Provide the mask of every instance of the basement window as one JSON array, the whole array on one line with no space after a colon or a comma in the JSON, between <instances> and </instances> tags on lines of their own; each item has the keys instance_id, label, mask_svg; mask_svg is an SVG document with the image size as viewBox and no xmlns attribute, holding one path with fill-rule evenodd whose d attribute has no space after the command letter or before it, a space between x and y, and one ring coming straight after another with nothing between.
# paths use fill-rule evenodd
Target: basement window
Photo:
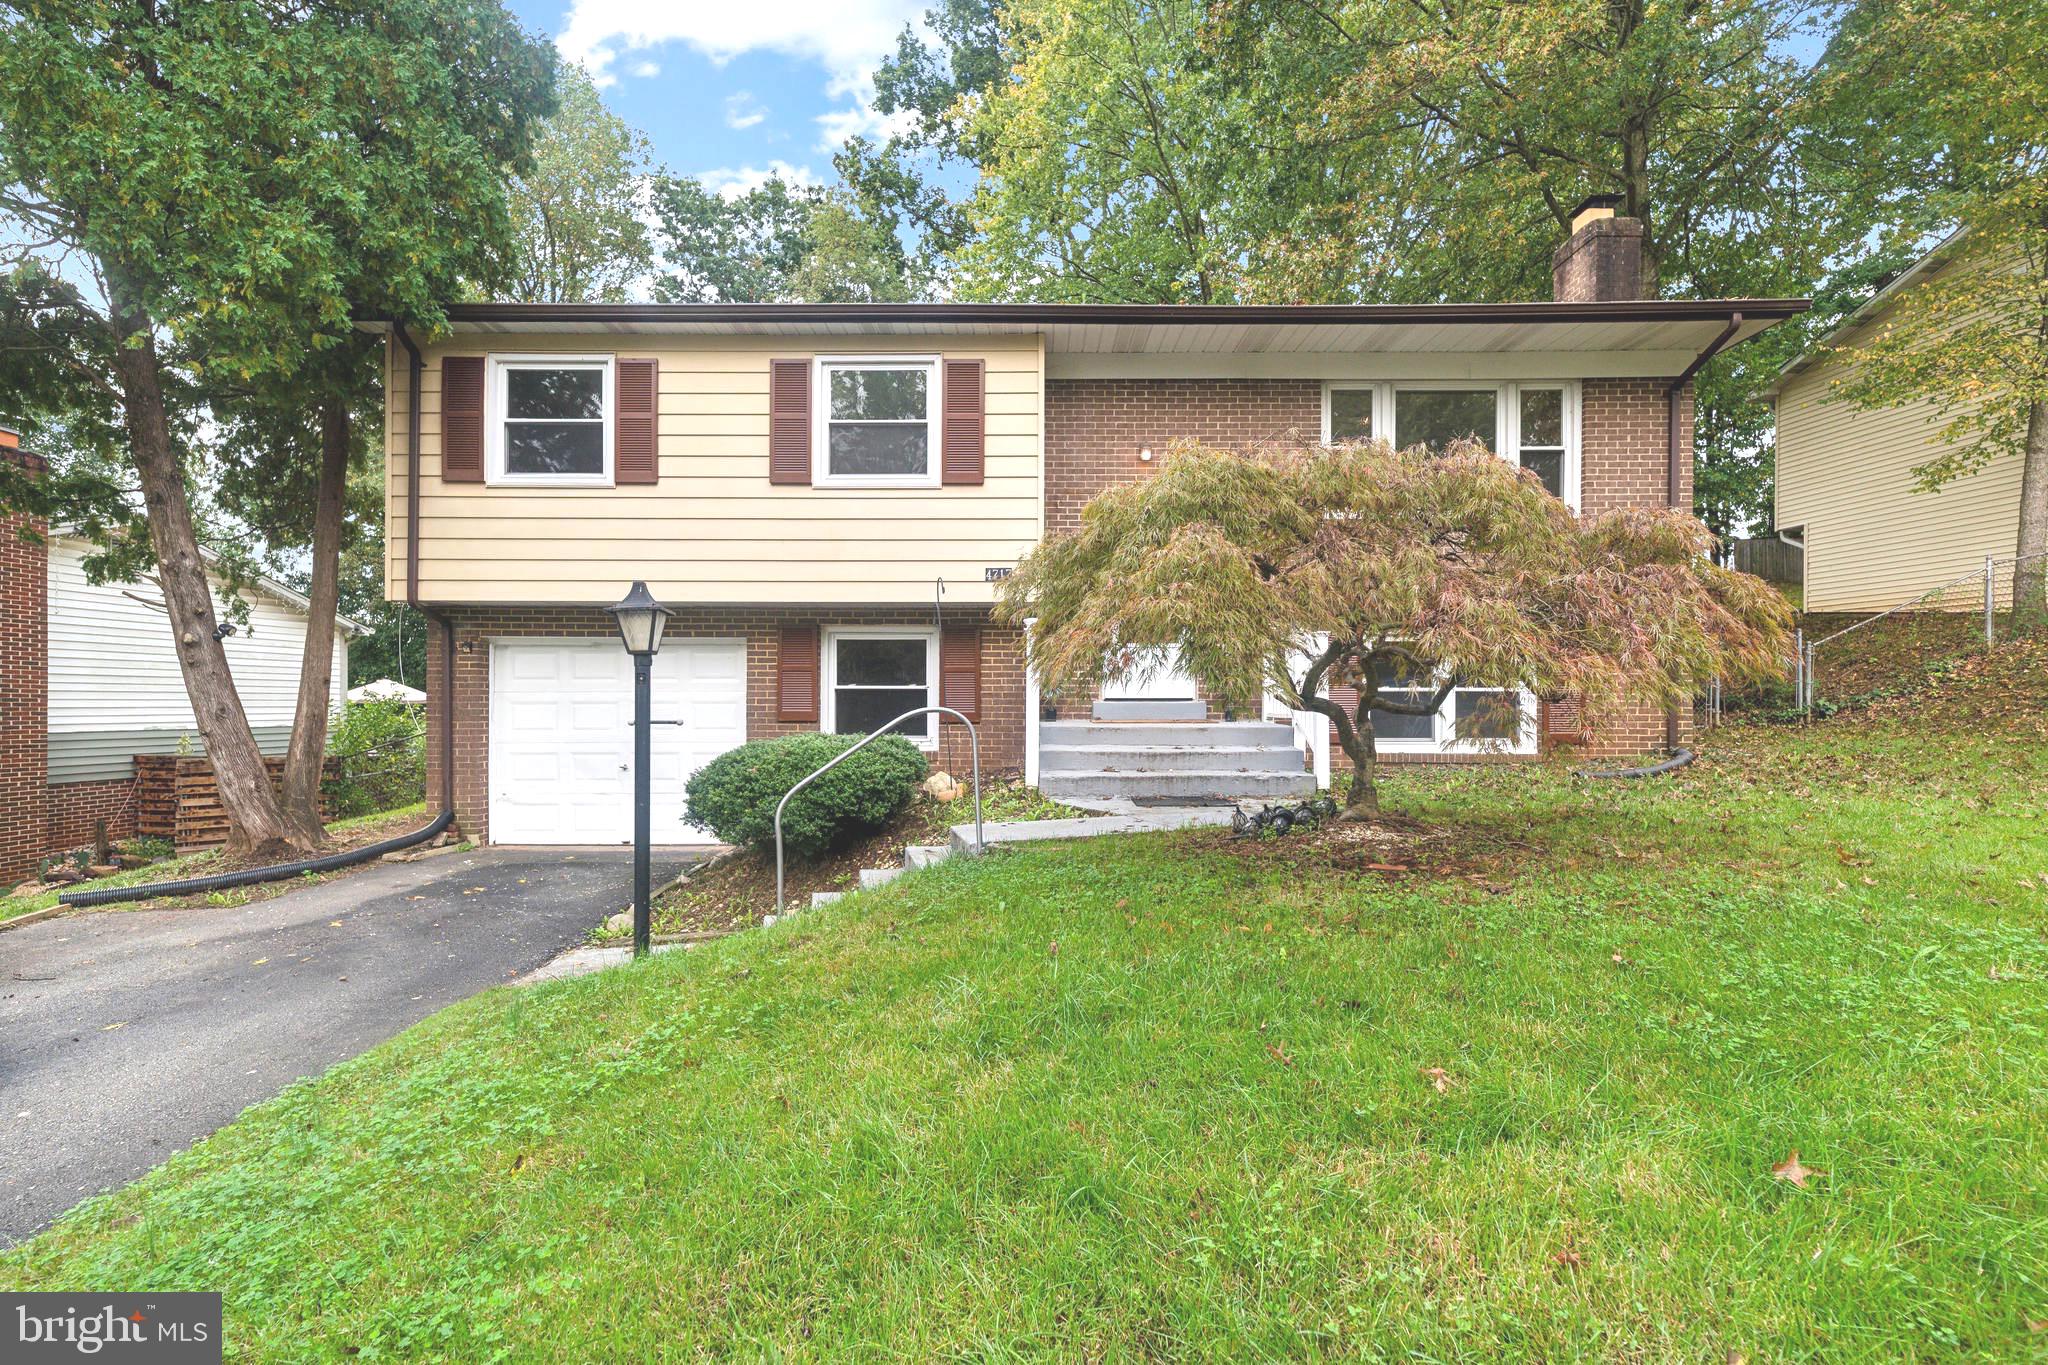
<instances>
[{"instance_id":1,"label":"basement window","mask_svg":"<svg viewBox=\"0 0 2048 1365\"><path fill-rule=\"evenodd\" d=\"M936 704L937 633L895 630L845 630L827 634L825 695L828 708L823 727L830 734L870 734L905 712ZM936 747L937 715L927 715L908 722L896 731L924 748Z\"/></svg>"}]
</instances>

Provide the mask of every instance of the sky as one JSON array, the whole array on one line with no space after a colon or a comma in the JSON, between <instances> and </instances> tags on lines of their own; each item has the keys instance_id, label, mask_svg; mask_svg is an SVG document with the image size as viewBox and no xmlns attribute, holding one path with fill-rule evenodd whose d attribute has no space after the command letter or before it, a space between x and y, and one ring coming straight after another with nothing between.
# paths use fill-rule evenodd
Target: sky
<instances>
[{"instance_id":1,"label":"sky","mask_svg":"<svg viewBox=\"0 0 2048 1365\"><path fill-rule=\"evenodd\" d=\"M508 0L526 26L553 39L560 53L591 71L610 110L648 135L655 158L674 172L699 176L712 188L734 192L752 187L776 172L797 183L828 183L833 177L830 154L848 135L884 132L884 120L870 107L872 70L893 50L902 27L922 14L928 0L535 0Z\"/></svg>"}]
</instances>

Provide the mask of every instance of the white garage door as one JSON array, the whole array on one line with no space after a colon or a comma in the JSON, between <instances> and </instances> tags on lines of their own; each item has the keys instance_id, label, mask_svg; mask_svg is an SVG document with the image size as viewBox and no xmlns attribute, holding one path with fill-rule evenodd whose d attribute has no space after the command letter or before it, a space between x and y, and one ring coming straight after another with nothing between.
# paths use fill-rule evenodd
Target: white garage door
<instances>
[{"instance_id":1,"label":"white garage door","mask_svg":"<svg viewBox=\"0 0 2048 1365\"><path fill-rule=\"evenodd\" d=\"M616 640L497 641L491 652L489 785L491 840L498 843L607 844L630 842L632 834L632 661ZM652 732L652 838L657 843L704 843L710 836L683 821L684 785L699 766L745 740L745 653L742 641L669 639L655 658L651 712L656 721L680 719L683 725L656 725Z\"/></svg>"}]
</instances>

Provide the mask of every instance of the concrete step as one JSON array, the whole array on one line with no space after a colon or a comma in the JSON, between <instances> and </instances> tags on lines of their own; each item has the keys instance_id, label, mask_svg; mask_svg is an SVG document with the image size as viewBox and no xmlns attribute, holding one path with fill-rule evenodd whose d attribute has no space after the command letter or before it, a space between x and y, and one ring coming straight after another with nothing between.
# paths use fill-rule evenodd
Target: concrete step
<instances>
[{"instance_id":1,"label":"concrete step","mask_svg":"<svg viewBox=\"0 0 2048 1365\"><path fill-rule=\"evenodd\" d=\"M867 868L859 870L859 887L864 890L876 888L887 884L903 874L904 867Z\"/></svg>"},{"instance_id":2,"label":"concrete step","mask_svg":"<svg viewBox=\"0 0 2048 1365\"><path fill-rule=\"evenodd\" d=\"M1040 734L1041 747L1076 745L1161 747L1172 746L1208 747L1212 745L1294 747L1293 726L1280 722L1251 721L1190 723L1112 723L1077 721L1052 721L1042 723Z\"/></svg>"},{"instance_id":3,"label":"concrete step","mask_svg":"<svg viewBox=\"0 0 2048 1365\"><path fill-rule=\"evenodd\" d=\"M906 870L919 870L945 861L951 856L953 851L950 845L934 845L930 846L908 846L905 851Z\"/></svg>"},{"instance_id":4,"label":"concrete step","mask_svg":"<svg viewBox=\"0 0 2048 1365\"><path fill-rule=\"evenodd\" d=\"M1046 797L1086 799L1184 797L1267 800L1310 795L1316 790L1313 775L1298 768L1290 772L1217 770L1126 773L1088 772L1040 772L1040 790Z\"/></svg>"},{"instance_id":5,"label":"concrete step","mask_svg":"<svg viewBox=\"0 0 2048 1365\"><path fill-rule=\"evenodd\" d=\"M1287 772L1303 769L1302 752L1291 746L1246 745L1176 746L1098 745L1063 745L1042 747L1040 757L1041 774L1073 772L1153 772L1225 770Z\"/></svg>"},{"instance_id":6,"label":"concrete step","mask_svg":"<svg viewBox=\"0 0 2048 1365\"><path fill-rule=\"evenodd\" d=\"M1202 721L1208 717L1208 704L1200 700L1173 701L1165 700L1098 700L1093 703L1091 713L1094 719L1100 721Z\"/></svg>"}]
</instances>

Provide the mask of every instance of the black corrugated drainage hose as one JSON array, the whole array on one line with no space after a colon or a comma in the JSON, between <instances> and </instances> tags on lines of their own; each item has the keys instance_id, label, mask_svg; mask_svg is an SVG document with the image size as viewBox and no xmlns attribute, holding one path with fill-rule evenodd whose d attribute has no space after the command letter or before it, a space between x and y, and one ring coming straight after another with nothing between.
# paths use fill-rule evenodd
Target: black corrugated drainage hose
<instances>
[{"instance_id":1,"label":"black corrugated drainage hose","mask_svg":"<svg viewBox=\"0 0 2048 1365\"><path fill-rule=\"evenodd\" d=\"M314 859L176 881L64 893L58 898L61 904L80 908L153 897L193 895L341 869L425 842L446 830L453 820L453 811L443 810L423 829L370 845Z\"/></svg>"},{"instance_id":2,"label":"black corrugated drainage hose","mask_svg":"<svg viewBox=\"0 0 2048 1365\"><path fill-rule=\"evenodd\" d=\"M1657 763L1645 766L1611 770L1573 769L1572 777L1598 780L1613 779L1629 779L1653 777L1674 771L1693 762L1697 756L1694 750L1687 748L1677 748L1670 757Z\"/></svg>"}]
</instances>

